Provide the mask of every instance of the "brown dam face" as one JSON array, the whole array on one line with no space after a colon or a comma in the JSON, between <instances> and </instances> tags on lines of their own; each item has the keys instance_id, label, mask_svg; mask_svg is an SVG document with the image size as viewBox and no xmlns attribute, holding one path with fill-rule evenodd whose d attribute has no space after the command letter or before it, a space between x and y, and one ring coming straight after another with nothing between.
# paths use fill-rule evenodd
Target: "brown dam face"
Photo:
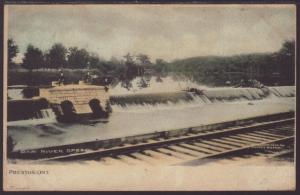
<instances>
[{"instance_id":1,"label":"brown dam face","mask_svg":"<svg viewBox=\"0 0 300 195\"><path fill-rule=\"evenodd\" d=\"M36 116L36 115L40 110L50 108L49 106L49 102L44 98L40 98L42 99L33 99L25 100L27 99L21 100L12 100L8 101L8 121L24 120L37 117Z\"/></svg>"}]
</instances>

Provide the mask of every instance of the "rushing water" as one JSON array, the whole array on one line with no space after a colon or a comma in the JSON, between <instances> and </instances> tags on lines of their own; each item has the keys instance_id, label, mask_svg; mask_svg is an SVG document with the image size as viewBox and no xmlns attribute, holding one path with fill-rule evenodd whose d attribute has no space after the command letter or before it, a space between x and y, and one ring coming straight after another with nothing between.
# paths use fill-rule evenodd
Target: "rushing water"
<instances>
[{"instance_id":1,"label":"rushing water","mask_svg":"<svg viewBox=\"0 0 300 195\"><path fill-rule=\"evenodd\" d=\"M177 80L167 77L158 82L155 78L149 79L149 87L139 87L139 78L133 81L133 85L129 90L119 85L110 88L110 95L115 98L115 102L112 106L113 111L107 123L87 124L63 124L55 122L55 116L48 111L43 111L41 116L44 120L32 119L31 123L27 121L19 121L8 126L8 133L17 143L14 149L25 149L57 145L74 143L120 137L173 129L238 119L262 115L295 110L295 87L291 86L275 87L269 87L269 92L254 88L235 88L231 87L215 88L208 88L207 86L196 84L186 80ZM198 95L181 91L188 87L200 89L204 92ZM15 90L9 92L8 96L14 100L14 94L18 94L17 98L20 98L20 94Z\"/></svg>"}]
</instances>

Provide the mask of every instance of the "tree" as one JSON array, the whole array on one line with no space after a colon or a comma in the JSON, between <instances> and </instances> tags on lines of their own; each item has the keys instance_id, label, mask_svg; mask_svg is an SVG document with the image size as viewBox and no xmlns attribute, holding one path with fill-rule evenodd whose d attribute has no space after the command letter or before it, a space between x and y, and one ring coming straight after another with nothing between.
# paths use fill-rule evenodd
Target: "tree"
<instances>
[{"instance_id":1,"label":"tree","mask_svg":"<svg viewBox=\"0 0 300 195\"><path fill-rule=\"evenodd\" d=\"M140 54L136 56L137 61L138 59L138 64L142 66L149 66L151 64L149 56L144 54Z\"/></svg>"},{"instance_id":2,"label":"tree","mask_svg":"<svg viewBox=\"0 0 300 195\"><path fill-rule=\"evenodd\" d=\"M103 73L108 74L114 74L115 76L119 76L123 74L125 74L127 67L125 64L126 63L122 60L119 60L119 59L113 56L112 56L110 60L106 61L101 61L101 65L100 68Z\"/></svg>"},{"instance_id":3,"label":"tree","mask_svg":"<svg viewBox=\"0 0 300 195\"><path fill-rule=\"evenodd\" d=\"M136 65L135 64L133 58L133 56L129 53L128 53L124 56L123 56L125 59L125 65L129 67L132 66Z\"/></svg>"},{"instance_id":4,"label":"tree","mask_svg":"<svg viewBox=\"0 0 300 195\"><path fill-rule=\"evenodd\" d=\"M286 40L283 44L280 50L279 51L280 54L287 56L294 56L295 54L295 41L293 40Z\"/></svg>"},{"instance_id":5,"label":"tree","mask_svg":"<svg viewBox=\"0 0 300 195\"><path fill-rule=\"evenodd\" d=\"M62 68L66 66L67 62L66 60L67 50L61 43L55 43L47 53L45 56L46 66L49 68Z\"/></svg>"},{"instance_id":6,"label":"tree","mask_svg":"<svg viewBox=\"0 0 300 195\"><path fill-rule=\"evenodd\" d=\"M124 75L121 77L125 77L123 78L121 78L127 80L131 80L136 77L139 73L139 69L133 59L133 56L129 53L128 53L124 56L123 56L125 59L126 70Z\"/></svg>"},{"instance_id":7,"label":"tree","mask_svg":"<svg viewBox=\"0 0 300 195\"><path fill-rule=\"evenodd\" d=\"M159 73L165 72L167 69L167 62L162 59L156 59L156 63L155 64L154 69Z\"/></svg>"},{"instance_id":8,"label":"tree","mask_svg":"<svg viewBox=\"0 0 300 195\"><path fill-rule=\"evenodd\" d=\"M19 52L19 48L18 47L13 39L8 39L8 65L9 65L13 64L12 60L15 56L16 58L17 53Z\"/></svg>"},{"instance_id":9,"label":"tree","mask_svg":"<svg viewBox=\"0 0 300 195\"><path fill-rule=\"evenodd\" d=\"M295 41L293 40L289 40L291 41L285 41L282 46L277 55L277 59L279 70L280 75L281 73L282 83L282 84L289 85L294 84L295 80Z\"/></svg>"},{"instance_id":10,"label":"tree","mask_svg":"<svg viewBox=\"0 0 300 195\"><path fill-rule=\"evenodd\" d=\"M99 68L100 62L99 56L97 54L93 53L92 53L90 54L89 55L89 59L88 59L90 67L93 68Z\"/></svg>"},{"instance_id":11,"label":"tree","mask_svg":"<svg viewBox=\"0 0 300 195\"><path fill-rule=\"evenodd\" d=\"M43 53L40 49L33 46L34 45L29 44L27 48L26 53L24 55L23 63L22 65L23 67L31 70L32 69L37 69L42 67L44 63L44 58Z\"/></svg>"},{"instance_id":12,"label":"tree","mask_svg":"<svg viewBox=\"0 0 300 195\"><path fill-rule=\"evenodd\" d=\"M90 57L88 52L84 49L79 49L76 47L71 47L70 49L69 47L68 60L68 67L73 68L87 68L87 67L89 63Z\"/></svg>"}]
</instances>

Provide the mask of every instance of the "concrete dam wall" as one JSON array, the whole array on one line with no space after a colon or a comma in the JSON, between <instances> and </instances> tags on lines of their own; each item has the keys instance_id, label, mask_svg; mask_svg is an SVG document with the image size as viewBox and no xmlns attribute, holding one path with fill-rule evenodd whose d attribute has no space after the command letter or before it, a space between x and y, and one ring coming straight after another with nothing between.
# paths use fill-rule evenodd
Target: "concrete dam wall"
<instances>
[{"instance_id":1,"label":"concrete dam wall","mask_svg":"<svg viewBox=\"0 0 300 195\"><path fill-rule=\"evenodd\" d=\"M148 94L135 94L115 96L111 96L110 99L111 104L120 106L125 107L129 105L143 105L148 104L152 105L159 104L165 104L191 102L197 102L205 104L208 103L229 102L247 100L260 100L268 98L294 97L296 92L295 91L295 86L279 86L277 87L271 87L259 89L257 88L211 88L202 90L200 94L196 93L183 91L177 92L172 92Z\"/></svg>"},{"instance_id":2,"label":"concrete dam wall","mask_svg":"<svg viewBox=\"0 0 300 195\"><path fill-rule=\"evenodd\" d=\"M278 86L259 89L255 88L211 88L203 90L199 93L183 91L159 93L129 94L131 95L108 96L108 94L104 94L104 90L95 90L95 88L86 88L78 90L68 87L63 90L59 89L45 90L40 90L40 98L36 99L18 100L8 100L8 121L15 120L21 120L36 119L54 117L58 115L57 112L63 112L64 107L59 107L58 111L51 108L50 103L53 105L60 105L70 101L76 113L91 113L95 112L95 106L100 105L102 109L106 106L105 104L108 100L112 106L112 110L115 111L131 106L145 107L146 110L149 106L158 106L167 105L172 106L179 105L183 106L192 105L221 103L243 101L251 101L275 98L280 98L295 97L295 86ZM96 99L100 100L97 102L91 103L91 101ZM67 104L63 106L69 107Z\"/></svg>"}]
</instances>

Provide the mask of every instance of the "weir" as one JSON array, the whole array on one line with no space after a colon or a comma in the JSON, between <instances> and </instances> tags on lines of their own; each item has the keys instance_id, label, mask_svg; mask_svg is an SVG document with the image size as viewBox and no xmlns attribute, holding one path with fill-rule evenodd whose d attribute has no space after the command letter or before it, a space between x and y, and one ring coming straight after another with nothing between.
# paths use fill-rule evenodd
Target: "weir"
<instances>
[{"instance_id":1,"label":"weir","mask_svg":"<svg viewBox=\"0 0 300 195\"><path fill-rule=\"evenodd\" d=\"M179 92L170 92L162 93L142 94L133 94L121 96L111 96L110 99L110 103L113 105L118 105L125 106L129 104L149 104L164 103L171 102L175 103L181 100L183 100L187 102L193 100L193 94L187 93L183 91Z\"/></svg>"},{"instance_id":2,"label":"weir","mask_svg":"<svg viewBox=\"0 0 300 195\"><path fill-rule=\"evenodd\" d=\"M172 107L177 106L186 107L190 106L210 104L227 102L246 101L253 101L266 99L290 97L295 97L295 86L281 86L262 88L234 88L230 87L224 88L212 88L201 90L201 93L181 91L154 93L139 93L124 95L118 95L110 96L103 86L81 84L79 85L65 85L48 88L41 88L39 92L39 96L32 99L20 99L8 101L8 121L29 120L38 119L55 118L59 119L60 116L67 116L73 119L79 115L84 116L91 116L96 118L107 117L104 113L111 111L108 105L112 105L113 111L122 111L122 109L129 107L136 109L162 109L166 106Z\"/></svg>"},{"instance_id":3,"label":"weir","mask_svg":"<svg viewBox=\"0 0 300 195\"><path fill-rule=\"evenodd\" d=\"M36 99L32 99L14 100L8 101L8 121L26 120L31 119L31 120L35 119L46 118L52 117L53 112L51 108L50 110L49 103L46 99L42 98L38 98Z\"/></svg>"},{"instance_id":4,"label":"weir","mask_svg":"<svg viewBox=\"0 0 300 195\"><path fill-rule=\"evenodd\" d=\"M285 112L295 112L295 98L268 97L262 100L254 100L251 104L247 101L223 103L206 103L195 96L194 100L190 102L179 101L175 103L158 104L154 105L148 104L131 105L127 107L123 107L116 105L112 106L114 112L110 115L108 123L96 123L87 121L85 124L68 124L54 123L39 125L31 125L27 126L23 120L18 127L8 125L8 134L16 141L15 149L29 149L34 148L55 146L67 144L80 143L98 140L106 140L121 137L132 136L182 128L186 128L217 123L247 118L267 115Z\"/></svg>"},{"instance_id":5,"label":"weir","mask_svg":"<svg viewBox=\"0 0 300 195\"><path fill-rule=\"evenodd\" d=\"M203 104L223 102L227 102L247 100L249 101L256 100L260 100L268 98L293 97L295 96L295 86L276 86L278 87L256 88L212 88L201 90L201 94L192 92L181 91L179 92L172 92L144 94L114 95L110 97L111 105L115 105L119 106L124 107L131 105L150 105L163 104L183 102L191 103L191 102Z\"/></svg>"}]
</instances>

